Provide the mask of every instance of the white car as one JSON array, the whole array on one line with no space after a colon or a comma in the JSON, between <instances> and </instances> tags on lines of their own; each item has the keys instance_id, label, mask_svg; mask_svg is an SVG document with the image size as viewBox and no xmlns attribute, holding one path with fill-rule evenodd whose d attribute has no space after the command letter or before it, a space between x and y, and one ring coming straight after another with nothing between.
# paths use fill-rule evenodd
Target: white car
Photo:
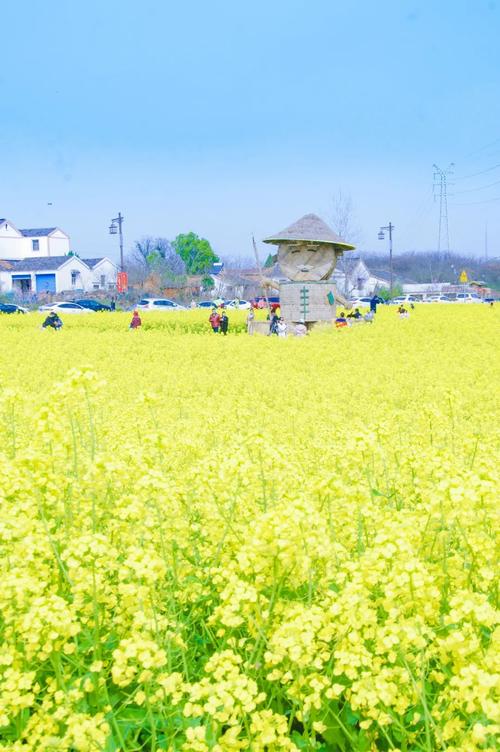
<instances>
[{"instance_id":1,"label":"white car","mask_svg":"<svg viewBox=\"0 0 500 752\"><path fill-rule=\"evenodd\" d=\"M249 301L241 299L233 299L225 303L226 308L242 310L248 310L252 307Z\"/></svg>"},{"instance_id":2,"label":"white car","mask_svg":"<svg viewBox=\"0 0 500 752\"><path fill-rule=\"evenodd\" d=\"M475 293L458 293L456 297L456 303L482 303L482 298Z\"/></svg>"},{"instance_id":3,"label":"white car","mask_svg":"<svg viewBox=\"0 0 500 752\"><path fill-rule=\"evenodd\" d=\"M63 301L44 305L39 308L39 312L49 312L53 311L57 313L66 314L81 314L96 313L92 309L86 308L76 303Z\"/></svg>"},{"instance_id":4,"label":"white car","mask_svg":"<svg viewBox=\"0 0 500 752\"><path fill-rule=\"evenodd\" d=\"M138 309L143 310L170 311L177 311L186 310L186 308L169 299L163 298L142 298L135 307Z\"/></svg>"},{"instance_id":5,"label":"white car","mask_svg":"<svg viewBox=\"0 0 500 752\"><path fill-rule=\"evenodd\" d=\"M360 297L350 302L352 309L364 307L368 307L370 306L371 298L369 297Z\"/></svg>"},{"instance_id":6,"label":"white car","mask_svg":"<svg viewBox=\"0 0 500 752\"><path fill-rule=\"evenodd\" d=\"M453 301L448 296L444 295L433 295L428 297L423 300L424 303L452 303Z\"/></svg>"},{"instance_id":7,"label":"white car","mask_svg":"<svg viewBox=\"0 0 500 752\"><path fill-rule=\"evenodd\" d=\"M402 305L406 304L419 302L419 298L418 298L413 295L409 294L398 296L392 299L389 303L396 305Z\"/></svg>"}]
</instances>

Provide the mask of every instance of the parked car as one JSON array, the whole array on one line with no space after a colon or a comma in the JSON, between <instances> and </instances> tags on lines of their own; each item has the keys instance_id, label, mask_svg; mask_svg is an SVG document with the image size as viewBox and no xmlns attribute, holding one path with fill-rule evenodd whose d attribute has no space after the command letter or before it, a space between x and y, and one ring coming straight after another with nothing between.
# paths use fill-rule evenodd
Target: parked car
<instances>
[{"instance_id":1,"label":"parked car","mask_svg":"<svg viewBox=\"0 0 500 752\"><path fill-rule=\"evenodd\" d=\"M163 298L142 298L135 307L141 310L173 311L177 311L186 310L186 308L169 299Z\"/></svg>"},{"instance_id":2,"label":"parked car","mask_svg":"<svg viewBox=\"0 0 500 752\"><path fill-rule=\"evenodd\" d=\"M225 302L225 307L232 309L244 310L248 310L252 307L250 302L246 300L240 299L233 299Z\"/></svg>"},{"instance_id":3,"label":"parked car","mask_svg":"<svg viewBox=\"0 0 500 752\"><path fill-rule=\"evenodd\" d=\"M465 293L458 293L456 297L456 303L467 303L469 304L474 303L482 303L482 298L476 293L472 293L469 292Z\"/></svg>"},{"instance_id":4,"label":"parked car","mask_svg":"<svg viewBox=\"0 0 500 752\"><path fill-rule=\"evenodd\" d=\"M453 303L452 299L448 296L444 295L432 295L427 297L421 302L428 303Z\"/></svg>"},{"instance_id":5,"label":"parked car","mask_svg":"<svg viewBox=\"0 0 500 752\"><path fill-rule=\"evenodd\" d=\"M398 296L392 299L390 303L394 305L399 305L413 303L421 302L421 300L415 296L410 294L406 294L404 295Z\"/></svg>"},{"instance_id":6,"label":"parked car","mask_svg":"<svg viewBox=\"0 0 500 752\"><path fill-rule=\"evenodd\" d=\"M350 304L353 308L370 307L371 297L360 297L350 301Z\"/></svg>"},{"instance_id":7,"label":"parked car","mask_svg":"<svg viewBox=\"0 0 500 752\"><path fill-rule=\"evenodd\" d=\"M25 308L16 304L8 304L0 303L0 313L12 314L15 313L20 313L24 314L28 312L28 309Z\"/></svg>"},{"instance_id":8,"label":"parked car","mask_svg":"<svg viewBox=\"0 0 500 752\"><path fill-rule=\"evenodd\" d=\"M211 308L216 307L217 304L215 302L211 301L202 301L198 303L198 307L203 308Z\"/></svg>"},{"instance_id":9,"label":"parked car","mask_svg":"<svg viewBox=\"0 0 500 752\"><path fill-rule=\"evenodd\" d=\"M47 312L54 311L63 314L86 314L94 312L92 309L84 307L74 302L68 301L64 301L60 302L56 302L43 305L39 308L39 312Z\"/></svg>"},{"instance_id":10,"label":"parked car","mask_svg":"<svg viewBox=\"0 0 500 752\"><path fill-rule=\"evenodd\" d=\"M111 311L111 307L108 305L96 300L92 299L79 299L71 301L85 308L87 308L97 312L98 311Z\"/></svg>"}]
</instances>

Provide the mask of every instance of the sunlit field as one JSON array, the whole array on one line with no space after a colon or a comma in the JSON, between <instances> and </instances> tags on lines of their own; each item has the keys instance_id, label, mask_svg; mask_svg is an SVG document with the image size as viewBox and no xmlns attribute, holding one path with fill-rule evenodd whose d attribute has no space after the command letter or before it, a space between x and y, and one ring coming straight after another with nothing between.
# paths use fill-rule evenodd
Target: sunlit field
<instances>
[{"instance_id":1,"label":"sunlit field","mask_svg":"<svg viewBox=\"0 0 500 752\"><path fill-rule=\"evenodd\" d=\"M130 314L110 313L66 317L61 332L40 330L42 315L0 316L0 571L0 749L6 751L205 752L303 750L493 752L499 730L500 640L495 538L498 527L498 403L500 306L422 305L401 321L393 307L380 308L375 322L337 331L327 325L306 338L248 337L244 332L245 312L231 313L229 336L211 334L206 310L167 314L143 312L143 330L128 331Z\"/></svg>"}]
</instances>

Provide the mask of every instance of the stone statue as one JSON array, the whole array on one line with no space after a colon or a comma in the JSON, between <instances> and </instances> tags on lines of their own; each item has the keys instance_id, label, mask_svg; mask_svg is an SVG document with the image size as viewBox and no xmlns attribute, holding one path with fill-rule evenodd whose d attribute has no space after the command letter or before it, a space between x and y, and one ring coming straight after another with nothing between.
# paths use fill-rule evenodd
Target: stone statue
<instances>
[{"instance_id":1,"label":"stone statue","mask_svg":"<svg viewBox=\"0 0 500 752\"><path fill-rule=\"evenodd\" d=\"M278 245L278 263L282 274L291 281L280 284L281 314L289 321L304 321L310 323L317 321L330 321L334 316L337 301L346 306L347 302L338 292L333 282L329 281L336 265L338 257L346 251L354 250L355 246L349 244L336 235L332 229L315 214L307 214L287 228L276 234L264 239L265 243Z\"/></svg>"}]
</instances>

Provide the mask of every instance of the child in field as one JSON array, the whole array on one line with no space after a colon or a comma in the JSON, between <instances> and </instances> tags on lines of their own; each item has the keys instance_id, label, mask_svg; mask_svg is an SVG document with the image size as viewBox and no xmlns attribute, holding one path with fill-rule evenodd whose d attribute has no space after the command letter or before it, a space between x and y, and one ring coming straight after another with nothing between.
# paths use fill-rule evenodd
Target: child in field
<instances>
[{"instance_id":1,"label":"child in field","mask_svg":"<svg viewBox=\"0 0 500 752\"><path fill-rule=\"evenodd\" d=\"M346 318L344 312L340 312L339 316L335 319L335 325L337 328L341 328L349 326Z\"/></svg>"},{"instance_id":2,"label":"child in field","mask_svg":"<svg viewBox=\"0 0 500 752\"><path fill-rule=\"evenodd\" d=\"M228 330L229 320L227 314L225 310L223 310L221 315L220 318L220 330L223 335L227 335Z\"/></svg>"},{"instance_id":3,"label":"child in field","mask_svg":"<svg viewBox=\"0 0 500 752\"><path fill-rule=\"evenodd\" d=\"M132 319L130 323L129 328L131 330L135 330L141 327L142 323L142 321L137 310L134 310Z\"/></svg>"},{"instance_id":4,"label":"child in field","mask_svg":"<svg viewBox=\"0 0 500 752\"><path fill-rule=\"evenodd\" d=\"M276 329L277 329L277 333L278 337L286 337L287 333L287 325L283 318L281 316L278 321Z\"/></svg>"}]
</instances>

